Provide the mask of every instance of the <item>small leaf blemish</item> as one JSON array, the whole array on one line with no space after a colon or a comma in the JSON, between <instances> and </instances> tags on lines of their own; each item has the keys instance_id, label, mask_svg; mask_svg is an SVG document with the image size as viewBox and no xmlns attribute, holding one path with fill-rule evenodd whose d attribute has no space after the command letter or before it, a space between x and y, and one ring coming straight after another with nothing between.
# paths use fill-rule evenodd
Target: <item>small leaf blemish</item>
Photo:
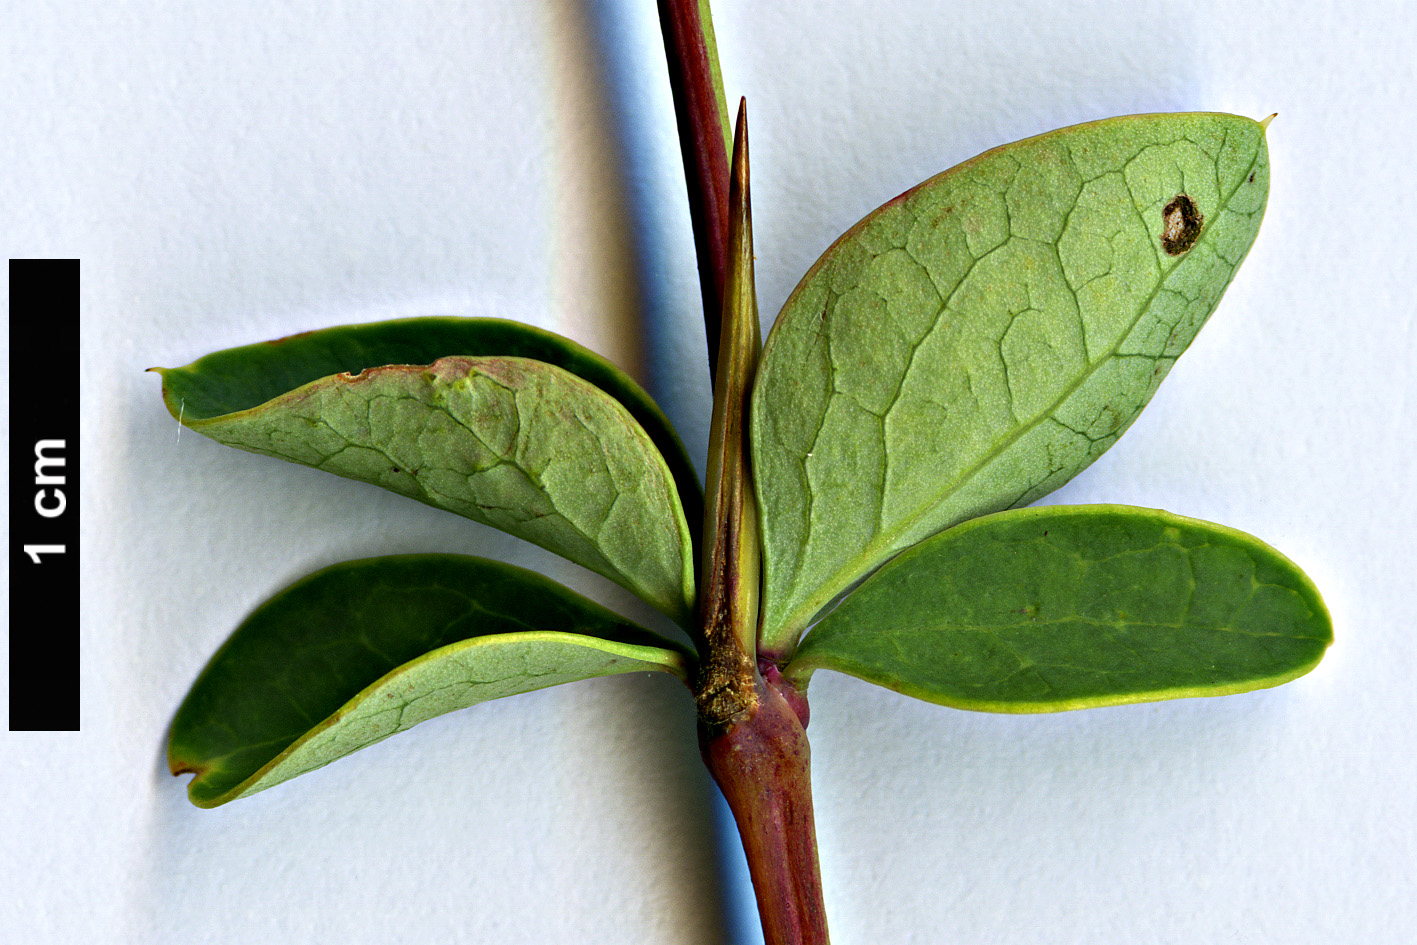
<instances>
[{"instance_id":1,"label":"small leaf blemish","mask_svg":"<svg viewBox=\"0 0 1417 945\"><path fill-rule=\"evenodd\" d=\"M1204 220L1203 216L1191 198L1185 194L1179 194L1162 210L1163 228L1161 239L1164 250L1168 255L1177 256L1183 254L1193 247L1199 236Z\"/></svg>"}]
</instances>

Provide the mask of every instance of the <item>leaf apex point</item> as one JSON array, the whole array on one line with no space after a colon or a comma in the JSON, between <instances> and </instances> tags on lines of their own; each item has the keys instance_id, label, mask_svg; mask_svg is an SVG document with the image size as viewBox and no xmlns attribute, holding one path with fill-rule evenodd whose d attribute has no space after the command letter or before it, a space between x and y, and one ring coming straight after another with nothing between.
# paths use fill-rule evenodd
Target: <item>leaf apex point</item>
<instances>
[{"instance_id":1,"label":"leaf apex point","mask_svg":"<svg viewBox=\"0 0 1417 945\"><path fill-rule=\"evenodd\" d=\"M199 778L206 773L209 767L195 763L176 759L169 759L168 765L170 772L173 776L180 776L186 774L191 774Z\"/></svg>"}]
</instances>

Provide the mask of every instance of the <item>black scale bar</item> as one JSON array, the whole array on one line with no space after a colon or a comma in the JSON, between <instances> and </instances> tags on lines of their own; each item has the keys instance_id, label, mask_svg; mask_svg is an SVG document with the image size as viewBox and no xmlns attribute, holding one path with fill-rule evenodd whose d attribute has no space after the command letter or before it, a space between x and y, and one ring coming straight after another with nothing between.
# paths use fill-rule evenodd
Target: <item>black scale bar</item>
<instances>
[{"instance_id":1,"label":"black scale bar","mask_svg":"<svg viewBox=\"0 0 1417 945\"><path fill-rule=\"evenodd\" d=\"M9 263L9 428L10 472L9 729L13 731L78 731L80 722L79 431L79 259L11 259Z\"/></svg>"}]
</instances>

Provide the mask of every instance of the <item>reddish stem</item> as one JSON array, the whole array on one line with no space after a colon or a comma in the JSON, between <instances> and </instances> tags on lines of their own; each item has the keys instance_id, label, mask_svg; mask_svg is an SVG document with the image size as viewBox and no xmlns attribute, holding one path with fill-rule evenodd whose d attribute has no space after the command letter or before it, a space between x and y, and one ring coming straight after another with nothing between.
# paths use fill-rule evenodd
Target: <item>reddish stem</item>
<instances>
[{"instance_id":1,"label":"reddish stem","mask_svg":"<svg viewBox=\"0 0 1417 945\"><path fill-rule=\"evenodd\" d=\"M713 78L713 63L705 41L705 28L698 0L659 0L659 9L684 165L692 226L695 238L709 356L710 378L717 378L717 355L725 278L728 266L728 217L729 153L725 130L725 118Z\"/></svg>"},{"instance_id":2,"label":"reddish stem","mask_svg":"<svg viewBox=\"0 0 1417 945\"><path fill-rule=\"evenodd\" d=\"M715 729L702 721L699 728L701 754L734 815L741 836L757 900L766 945L827 945L828 934L820 880L810 782L810 751L802 719L807 700L778 676L774 666L766 678L755 672L757 707L743 719Z\"/></svg>"},{"instance_id":3,"label":"reddish stem","mask_svg":"<svg viewBox=\"0 0 1417 945\"><path fill-rule=\"evenodd\" d=\"M712 375L715 380L714 443L711 448L701 584L701 668L694 689L699 711L698 733L702 757L734 814L746 854L767 945L826 945L828 938L819 872L810 784L810 751L805 731L808 704L769 661L755 665L754 640L757 621L757 537L742 422L759 348L756 304L752 287L751 221L748 207L746 122L742 106L734 155L736 173L731 197L726 108L715 80L716 66L706 0L659 0L697 251Z\"/></svg>"}]
</instances>

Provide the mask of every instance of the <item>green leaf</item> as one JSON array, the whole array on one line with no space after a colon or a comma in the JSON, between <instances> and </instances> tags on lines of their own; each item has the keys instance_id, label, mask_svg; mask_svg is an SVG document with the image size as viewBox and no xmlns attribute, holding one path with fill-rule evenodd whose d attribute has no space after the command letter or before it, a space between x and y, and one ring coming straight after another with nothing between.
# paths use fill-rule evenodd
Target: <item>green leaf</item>
<instances>
[{"instance_id":1,"label":"green leaf","mask_svg":"<svg viewBox=\"0 0 1417 945\"><path fill-rule=\"evenodd\" d=\"M498 562L457 555L411 555L350 561L322 570L285 589L257 609L214 656L192 688L173 722L168 755L173 774L195 772L188 794L196 805L210 808L273 786L440 714L488 700L591 677L649 670L667 671L687 681L694 658L679 645L640 628L542 576Z\"/></svg>"},{"instance_id":2,"label":"green leaf","mask_svg":"<svg viewBox=\"0 0 1417 945\"><path fill-rule=\"evenodd\" d=\"M997 712L1042 712L1184 697L1229 694L1282 684L1307 672L1318 663L1332 638L1331 620L1315 587L1295 564L1256 538L1229 528L1160 511L1118 506L1040 507L999 513L963 523L905 552L879 570L809 632L785 674L802 686L817 668L835 669L925 700L961 708Z\"/></svg>"},{"instance_id":3,"label":"green leaf","mask_svg":"<svg viewBox=\"0 0 1417 945\"><path fill-rule=\"evenodd\" d=\"M393 365L321 378L251 408L208 418L183 416L185 425L227 445L292 461L374 484L503 530L562 555L618 583L685 625L691 620L694 592L692 540L671 474L654 443L621 404L590 383L553 365L523 358L446 357L428 366Z\"/></svg>"},{"instance_id":4,"label":"green leaf","mask_svg":"<svg viewBox=\"0 0 1417 945\"><path fill-rule=\"evenodd\" d=\"M953 524L989 512L1028 504L1065 483L1105 451L1125 431L1209 315L1256 235L1268 191L1268 162L1262 125L1248 119L1212 113L1124 117L1068 128L995 149L926 182L869 215L827 250L789 298L765 347L752 411L753 454L765 549L764 642L788 653L806 626L830 601L897 552Z\"/></svg>"},{"instance_id":5,"label":"green leaf","mask_svg":"<svg viewBox=\"0 0 1417 945\"><path fill-rule=\"evenodd\" d=\"M672 472L692 534L697 534L702 516L702 494L694 467L674 429L655 402L627 375L599 355L559 335L517 322L487 318L423 317L337 327L299 334L273 341L218 351L178 369L156 369L163 377L163 396L172 415L183 420L204 420L248 410L321 378L388 365L428 365L445 356L520 357L550 363L590 382L620 402L655 442Z\"/></svg>"}]
</instances>

